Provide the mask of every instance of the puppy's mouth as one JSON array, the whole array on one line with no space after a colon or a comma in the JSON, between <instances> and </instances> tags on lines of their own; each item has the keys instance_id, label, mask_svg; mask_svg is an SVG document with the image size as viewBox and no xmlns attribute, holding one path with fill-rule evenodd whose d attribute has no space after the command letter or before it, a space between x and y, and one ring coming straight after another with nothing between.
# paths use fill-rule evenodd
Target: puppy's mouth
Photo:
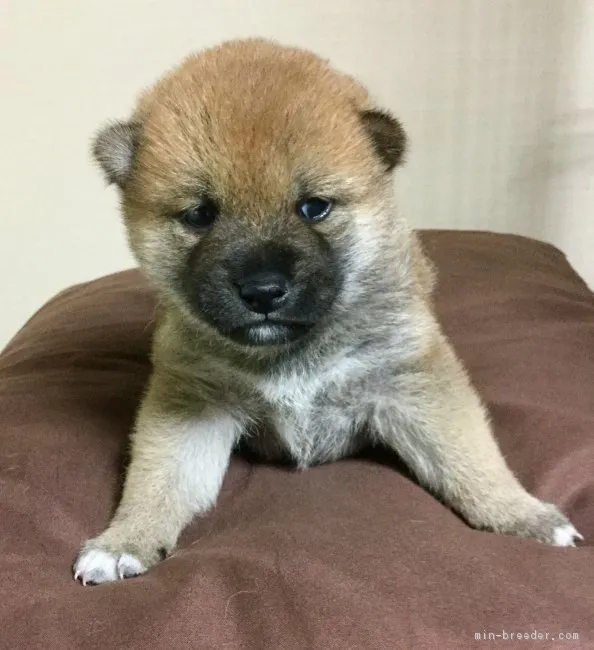
<instances>
[{"instance_id":1,"label":"puppy's mouth","mask_svg":"<svg viewBox=\"0 0 594 650\"><path fill-rule=\"evenodd\" d=\"M291 343L303 337L312 327L313 323L305 321L297 320L278 319L268 316L257 321L253 321L232 329L227 334L229 338L243 345L256 346L279 345Z\"/></svg>"}]
</instances>

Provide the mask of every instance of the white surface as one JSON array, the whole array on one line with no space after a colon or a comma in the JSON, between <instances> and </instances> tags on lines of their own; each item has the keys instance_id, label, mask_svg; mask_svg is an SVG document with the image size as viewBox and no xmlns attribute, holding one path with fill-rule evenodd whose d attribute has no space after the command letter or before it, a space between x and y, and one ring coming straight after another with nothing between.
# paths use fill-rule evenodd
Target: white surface
<instances>
[{"instance_id":1,"label":"white surface","mask_svg":"<svg viewBox=\"0 0 594 650\"><path fill-rule=\"evenodd\" d=\"M216 0L104 0L95 3L76 0L3 0L0 9L0 63L2 74L0 177L0 347L43 302L63 287L133 265L118 216L116 191L106 189L89 156L89 140L102 121L127 115L138 92L191 51L231 37L261 35L314 49L366 83L379 100L403 120L412 144L408 165L398 176L401 209L416 227L474 228L513 232L551 240L565 250L582 275L594 284L594 262L589 251L594 239L594 87L591 63L594 59L594 2L587 0L447 0L368 0L362 3L351 0Z\"/></svg>"}]
</instances>

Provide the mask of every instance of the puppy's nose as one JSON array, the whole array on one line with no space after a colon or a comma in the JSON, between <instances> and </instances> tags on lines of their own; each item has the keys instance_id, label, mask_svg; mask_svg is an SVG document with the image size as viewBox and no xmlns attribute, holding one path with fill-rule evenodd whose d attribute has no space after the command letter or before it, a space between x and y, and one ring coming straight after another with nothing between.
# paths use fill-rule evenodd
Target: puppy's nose
<instances>
[{"instance_id":1,"label":"puppy's nose","mask_svg":"<svg viewBox=\"0 0 594 650\"><path fill-rule=\"evenodd\" d=\"M279 308L285 300L287 296L289 288L289 282L286 276L277 272L261 272L249 276L238 283L239 287L239 295L251 311L263 314L267 314Z\"/></svg>"}]
</instances>

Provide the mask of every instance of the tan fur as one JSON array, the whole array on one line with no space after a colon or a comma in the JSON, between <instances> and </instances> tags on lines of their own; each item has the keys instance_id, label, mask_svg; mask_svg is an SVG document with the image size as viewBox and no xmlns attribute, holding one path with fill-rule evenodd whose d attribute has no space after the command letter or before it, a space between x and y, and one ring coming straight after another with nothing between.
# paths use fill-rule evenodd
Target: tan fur
<instances>
[{"instance_id":1,"label":"tan fur","mask_svg":"<svg viewBox=\"0 0 594 650\"><path fill-rule=\"evenodd\" d=\"M121 504L108 530L86 544L74 568L84 582L103 582L141 573L174 549L180 530L197 514L203 514L214 504L232 449L240 439L266 458L289 456L298 467L336 460L376 440L396 450L422 483L476 527L569 546L579 534L554 506L539 502L521 487L502 457L490 429L487 413L434 315L431 300L436 275L414 232L395 213L389 169L396 162L403 140L395 122L374 115L373 125L363 120L363 112L376 110L366 90L311 53L256 39L228 43L192 56L143 94L130 121L102 131L94 149L109 179L121 186L124 216L133 250L163 302L164 314L153 343L154 374L139 413L132 444L132 459ZM288 243L296 249L295 272L307 278L322 238L335 248L341 272L339 293L319 317L316 333L301 345L244 346L232 342L192 308L180 287L185 267L196 255L196 274L212 266L223 284L228 282L221 252ZM220 205L219 223L207 233L189 232L175 216L198 203L206 193ZM333 196L333 212L327 220L306 228L295 216L295 204L303 196ZM206 275L195 284L199 293L211 280Z\"/></svg>"},{"instance_id":2,"label":"tan fur","mask_svg":"<svg viewBox=\"0 0 594 650\"><path fill-rule=\"evenodd\" d=\"M374 187L382 170L366 141L361 138L361 127L352 108L364 109L371 106L366 92L347 77L335 74L323 60L299 50L281 49L266 41L255 40L232 43L222 49L209 50L189 58L176 70L143 95L132 119L144 125L143 146L139 154L134 182L130 188L130 199L167 209L183 208L186 197L191 199L196 191L196 168L206 169L204 181L215 178L224 205L228 211L255 219L271 219L291 194L295 173L301 174L320 190L337 190L365 196ZM197 118L209 120L209 134L195 128ZM309 96L296 101L302 87L307 86ZM246 120L246 105L251 116Z\"/></svg>"}]
</instances>

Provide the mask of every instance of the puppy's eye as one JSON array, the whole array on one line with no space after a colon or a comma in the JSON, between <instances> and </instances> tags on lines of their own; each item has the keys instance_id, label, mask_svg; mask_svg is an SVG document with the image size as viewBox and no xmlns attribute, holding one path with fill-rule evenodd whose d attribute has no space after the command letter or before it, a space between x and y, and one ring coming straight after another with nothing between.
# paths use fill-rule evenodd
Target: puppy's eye
<instances>
[{"instance_id":1,"label":"puppy's eye","mask_svg":"<svg viewBox=\"0 0 594 650\"><path fill-rule=\"evenodd\" d=\"M299 201L297 204L297 213L303 221L310 222L318 222L326 218L329 214L332 208L332 202L328 200L317 197L312 197Z\"/></svg>"},{"instance_id":2,"label":"puppy's eye","mask_svg":"<svg viewBox=\"0 0 594 650\"><path fill-rule=\"evenodd\" d=\"M206 198L200 204L182 212L178 216L181 222L187 226L195 230L201 230L210 228L219 215L219 209L215 202Z\"/></svg>"}]
</instances>

